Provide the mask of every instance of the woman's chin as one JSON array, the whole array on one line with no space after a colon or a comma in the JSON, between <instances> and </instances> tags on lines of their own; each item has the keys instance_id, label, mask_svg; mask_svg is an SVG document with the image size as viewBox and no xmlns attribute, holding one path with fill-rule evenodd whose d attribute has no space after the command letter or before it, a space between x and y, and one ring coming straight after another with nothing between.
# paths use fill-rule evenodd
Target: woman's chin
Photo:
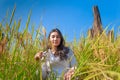
<instances>
[{"instance_id":1,"label":"woman's chin","mask_svg":"<svg viewBox=\"0 0 120 80\"><path fill-rule=\"evenodd\" d=\"M52 45L55 47L56 47L59 45L57 44Z\"/></svg>"}]
</instances>

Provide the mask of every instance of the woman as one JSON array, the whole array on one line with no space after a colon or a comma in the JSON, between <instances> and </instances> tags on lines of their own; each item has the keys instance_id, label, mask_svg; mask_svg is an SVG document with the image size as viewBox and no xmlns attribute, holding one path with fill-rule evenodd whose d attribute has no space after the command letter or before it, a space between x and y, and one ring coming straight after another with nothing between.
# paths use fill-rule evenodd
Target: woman
<instances>
[{"instance_id":1,"label":"woman","mask_svg":"<svg viewBox=\"0 0 120 80\"><path fill-rule=\"evenodd\" d=\"M63 73L64 77L64 80L70 80L72 76L74 73L74 71L75 67L74 67L76 63L76 60L73 53L71 49L67 47L65 47L65 42L63 37L59 29L55 28L56 29L53 29L50 33L48 37L48 47L46 51L44 52L39 52L35 55L35 59L37 60L41 60L44 56L46 60L45 61L42 65L42 76L44 80L52 70L57 76L57 80L61 79L63 80L62 75Z\"/></svg>"}]
</instances>

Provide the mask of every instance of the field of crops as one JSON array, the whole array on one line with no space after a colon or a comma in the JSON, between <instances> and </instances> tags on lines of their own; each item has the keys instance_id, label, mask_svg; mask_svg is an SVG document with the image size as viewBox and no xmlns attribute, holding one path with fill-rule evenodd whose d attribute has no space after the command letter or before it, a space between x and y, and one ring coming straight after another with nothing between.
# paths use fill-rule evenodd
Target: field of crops
<instances>
[{"instance_id":1,"label":"field of crops","mask_svg":"<svg viewBox=\"0 0 120 80\"><path fill-rule=\"evenodd\" d=\"M36 52L43 50L46 46L46 32L45 28L41 25L40 26L36 31L32 25L29 25L31 14L31 12L28 16L28 19L26 23L26 27L20 31L21 23L21 19L17 21L15 20L13 20L15 11L15 8L13 11L9 22L5 22L5 24L3 24L2 20L0 23L0 80L41 80L41 70L40 65L42 64L34 60L34 56ZM74 41L70 43L66 41L67 43L66 45L71 47L73 50L75 55L78 62L78 64L77 69L76 69L72 79L76 78L76 77L80 79L78 80L120 80L120 34L118 34L117 33L116 38L114 36L110 37L107 35L106 34L107 26L106 28L101 35L99 35L93 38L90 38L89 34L85 37L81 37L79 41L75 39L74 40ZM51 74L51 78L50 76L49 80L55 80L54 75ZM29 26L33 29L31 30L28 29ZM34 36L35 31L36 33Z\"/></svg>"}]
</instances>

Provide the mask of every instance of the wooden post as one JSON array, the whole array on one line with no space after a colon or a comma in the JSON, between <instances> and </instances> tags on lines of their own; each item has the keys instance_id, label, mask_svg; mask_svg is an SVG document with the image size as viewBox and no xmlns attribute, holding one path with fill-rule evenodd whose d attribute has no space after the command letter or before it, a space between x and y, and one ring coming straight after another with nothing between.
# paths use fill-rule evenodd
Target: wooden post
<instances>
[{"instance_id":1,"label":"wooden post","mask_svg":"<svg viewBox=\"0 0 120 80\"><path fill-rule=\"evenodd\" d=\"M103 32L102 25L102 24L99 11L98 6L94 6L93 8L94 18L93 31L94 35L93 33L93 37L97 36Z\"/></svg>"}]
</instances>

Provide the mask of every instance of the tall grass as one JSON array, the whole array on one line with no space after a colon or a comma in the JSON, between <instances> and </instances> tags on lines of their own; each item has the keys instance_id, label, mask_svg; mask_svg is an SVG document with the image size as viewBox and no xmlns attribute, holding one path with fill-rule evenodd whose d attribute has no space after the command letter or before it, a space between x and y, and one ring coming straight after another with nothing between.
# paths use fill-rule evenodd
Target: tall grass
<instances>
[{"instance_id":1,"label":"tall grass","mask_svg":"<svg viewBox=\"0 0 120 80\"><path fill-rule=\"evenodd\" d=\"M76 71L74 76L72 77L74 77L78 76L80 80L120 80L120 46L119 48L120 44L120 40L119 42L120 37L118 36L116 37L118 38L113 41L111 38L110 40L106 34L105 35L106 30L107 29L105 29L102 34L98 36L91 39L89 36L85 38L80 37L82 38L81 39L75 46L75 42L73 45L75 47L73 47L78 63L78 67Z\"/></svg>"},{"instance_id":2,"label":"tall grass","mask_svg":"<svg viewBox=\"0 0 120 80\"><path fill-rule=\"evenodd\" d=\"M20 32L21 23L21 19L17 20L19 21L17 23L15 19L14 21L15 8L14 7L10 20L10 22L6 22L5 26L4 24L0 22L0 79L5 80L42 80L41 74L42 75L40 66L42 64L34 60L34 56L36 52L43 50L46 46L46 31L45 29L41 24L37 30L35 30L34 29L34 25L29 25L31 13L28 15L28 19L26 23L26 27L21 31ZM75 73L72 78L73 80L77 77L80 80L120 80L120 38L119 33L116 39L109 39L107 35L105 34L106 30L106 28L103 33L101 35L91 39L89 36L83 37L80 38L80 41L79 41L74 40L71 45L68 43L69 46L72 46L74 52L78 63L77 68L75 71ZM49 78L49 80L54 79L54 75L51 74L51 78ZM30 31L29 32L28 27L32 27L32 30ZM33 36L35 32L36 31L36 34L34 38L33 37Z\"/></svg>"},{"instance_id":3,"label":"tall grass","mask_svg":"<svg viewBox=\"0 0 120 80\"><path fill-rule=\"evenodd\" d=\"M16 21L13 21L14 16L15 8L14 9L10 21L9 26L7 21L5 26L4 24L0 23L0 67L0 79L5 80L22 80L26 79L33 80L41 79L41 76L40 63L39 63L34 60L34 56L36 52L40 51L42 46L41 43L43 40L44 39L39 39L42 35L40 31L41 31L42 26L40 26L40 28L36 35L37 36L34 40L33 37L34 36L32 36L34 32L32 30L31 34L28 30L28 28L30 20L31 12L28 16L28 20L27 20L25 29L21 30L24 32L20 32L19 28L20 30L21 19L18 20L18 24ZM37 74L36 72L37 70Z\"/></svg>"}]
</instances>

